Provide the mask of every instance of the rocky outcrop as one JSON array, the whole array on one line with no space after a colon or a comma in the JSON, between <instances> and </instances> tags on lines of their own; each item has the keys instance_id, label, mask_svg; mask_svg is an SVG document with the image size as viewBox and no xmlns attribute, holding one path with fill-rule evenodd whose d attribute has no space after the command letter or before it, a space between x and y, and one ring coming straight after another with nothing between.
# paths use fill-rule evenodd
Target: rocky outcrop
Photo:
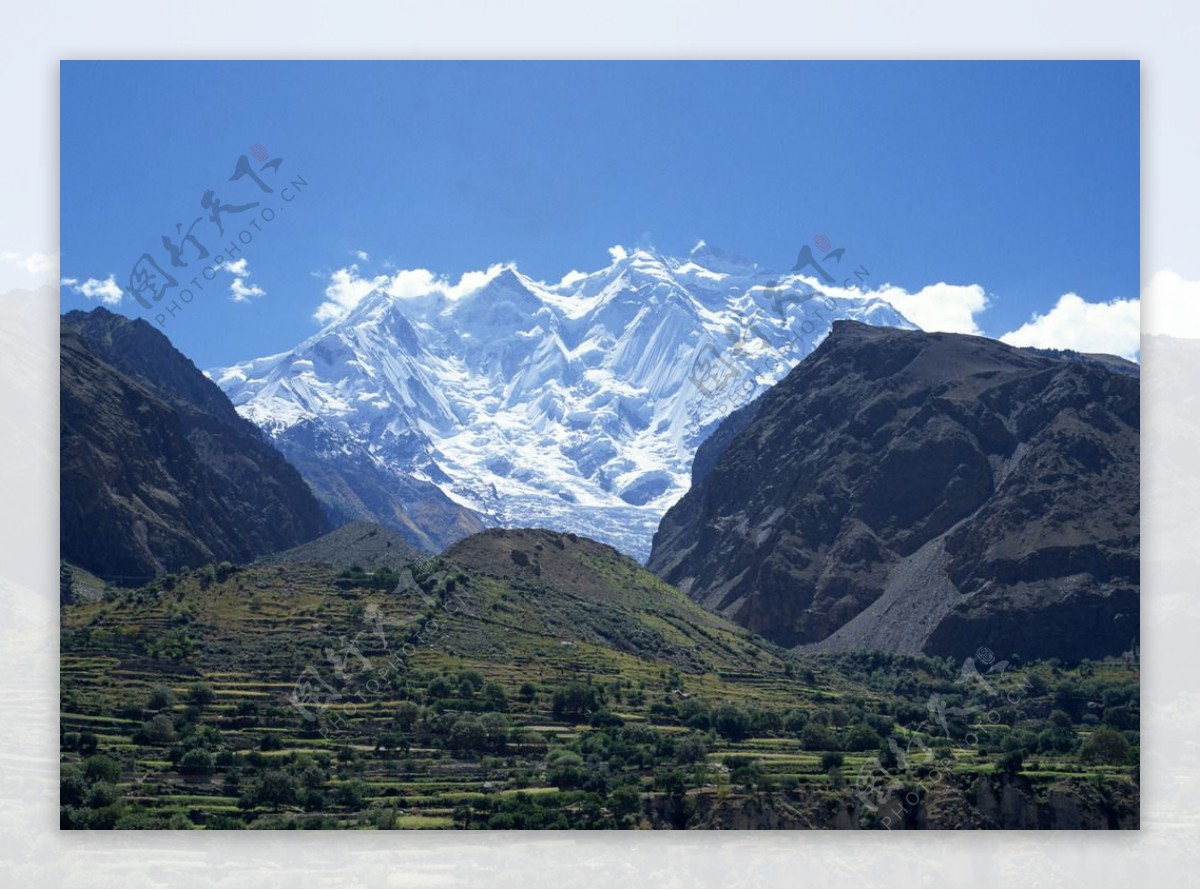
<instances>
[{"instance_id":1,"label":"rocky outcrop","mask_svg":"<svg viewBox=\"0 0 1200 890\"><path fill-rule=\"evenodd\" d=\"M948 829L1029 830L1123 830L1139 828L1139 789L1132 781L1109 778L1102 782L1080 776L1053 778L1006 774L949 775L929 788L915 781L909 791L898 791L884 800L867 799L849 783L839 788L812 783L791 792L753 791L746 788L703 790L681 799L663 795L648 801L649 822L655 828L746 830L849 829L902 830Z\"/></svg>"},{"instance_id":2,"label":"rocky outcrop","mask_svg":"<svg viewBox=\"0 0 1200 890\"><path fill-rule=\"evenodd\" d=\"M984 645L1003 655L1073 659L1117 654L1130 648L1139 628L1139 384L1136 365L1107 357L1023 350L981 337L904 331L837 321L825 342L761 399L750 422L735 417L736 432L659 526L648 567L695 599L782 644L829 650L870 649L966 656Z\"/></svg>"},{"instance_id":3,"label":"rocky outcrop","mask_svg":"<svg viewBox=\"0 0 1200 890\"><path fill-rule=\"evenodd\" d=\"M112 582L137 584L178 568L225 560L241 562L309 540L325 530L320 507L297 471L270 445L256 427L239 416L223 393L151 326L98 308L90 313L72 312L62 317L60 347L61 557Z\"/></svg>"}]
</instances>

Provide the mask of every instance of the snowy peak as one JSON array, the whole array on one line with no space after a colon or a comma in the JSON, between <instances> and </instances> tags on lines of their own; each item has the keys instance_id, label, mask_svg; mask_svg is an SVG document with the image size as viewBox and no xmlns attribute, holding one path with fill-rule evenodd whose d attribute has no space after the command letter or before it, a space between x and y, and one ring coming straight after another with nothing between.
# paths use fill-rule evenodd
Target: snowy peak
<instances>
[{"instance_id":1,"label":"snowy peak","mask_svg":"<svg viewBox=\"0 0 1200 890\"><path fill-rule=\"evenodd\" d=\"M455 285L424 272L399 272L293 351L210 372L242 413L268 432L287 453L319 447L324 461L348 461L392 477L435 485L452 501L500 526L539 526L584 533L644 560L660 516L687 490L694 451L724 417L779 380L821 341L836 318L900 327L913 327L888 304L861 296L808 300L797 275L772 276L765 268L700 241L685 258L666 257L647 249L612 248L612 263L592 273L572 273L556 284L535 281L510 263L462 275ZM360 516L390 524L364 503ZM781 301L779 287L797 297ZM308 481L321 495L322 479Z\"/></svg>"}]
</instances>

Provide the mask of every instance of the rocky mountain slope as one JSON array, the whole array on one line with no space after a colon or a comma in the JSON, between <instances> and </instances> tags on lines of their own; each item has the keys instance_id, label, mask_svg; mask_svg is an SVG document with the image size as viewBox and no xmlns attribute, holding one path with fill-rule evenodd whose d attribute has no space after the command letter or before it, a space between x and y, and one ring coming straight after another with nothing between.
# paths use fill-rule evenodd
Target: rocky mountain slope
<instances>
[{"instance_id":1,"label":"rocky mountain slope","mask_svg":"<svg viewBox=\"0 0 1200 890\"><path fill-rule=\"evenodd\" d=\"M1139 388L1136 365L1113 359L1016 349L985 338L885 329L838 321L826 341L762 399L737 435L717 434L704 462L711 467L662 521L648 567L696 600L787 646L806 645L820 650L877 649L963 656L986 646L1003 656L1079 658L1117 654L1131 648L1139 627Z\"/></svg>"},{"instance_id":2,"label":"rocky mountain slope","mask_svg":"<svg viewBox=\"0 0 1200 890\"><path fill-rule=\"evenodd\" d=\"M406 516L436 549L486 525L551 527L586 534L643 560L662 513L687 490L694 451L726 415L775 382L820 341L836 317L904 327L909 323L885 301L867 297L816 298L801 274L776 275L746 259L730 256L701 243L685 258L614 248L611 265L590 274L572 272L556 285L535 281L510 264L470 275L453 285L416 270L396 276L308 340L288 352L209 372L245 416L259 425L302 472L323 502L342 516L369 519L409 532Z\"/></svg>"},{"instance_id":3,"label":"rocky mountain slope","mask_svg":"<svg viewBox=\"0 0 1200 890\"><path fill-rule=\"evenodd\" d=\"M267 565L281 565L311 563L326 563L337 568L357 567L367 571L382 569L398 570L408 563L421 558L422 554L403 536L391 529L369 522L356 520L320 537L285 551L265 557L260 562Z\"/></svg>"},{"instance_id":4,"label":"rocky mountain slope","mask_svg":"<svg viewBox=\"0 0 1200 890\"><path fill-rule=\"evenodd\" d=\"M320 506L301 477L251 423L240 417L222 392L144 320L131 320L99 308L88 313L70 312L61 319L60 444L61 448L60 535L62 557L104 578L132 585L187 565L195 566L220 560L243 561L308 540L325 529Z\"/></svg>"}]
</instances>

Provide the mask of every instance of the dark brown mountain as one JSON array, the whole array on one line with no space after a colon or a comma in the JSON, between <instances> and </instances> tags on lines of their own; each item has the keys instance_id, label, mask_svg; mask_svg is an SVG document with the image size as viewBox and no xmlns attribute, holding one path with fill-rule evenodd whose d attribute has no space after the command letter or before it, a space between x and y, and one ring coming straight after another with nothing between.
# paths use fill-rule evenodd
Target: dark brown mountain
<instances>
[{"instance_id":1,"label":"dark brown mountain","mask_svg":"<svg viewBox=\"0 0 1200 890\"><path fill-rule=\"evenodd\" d=\"M60 445L60 540L62 557L109 580L135 584L186 565L195 566L222 560L241 562L312 539L325 529L320 507L298 472L266 441L256 426L240 417L223 393L149 324L100 309L69 313L61 318Z\"/></svg>"},{"instance_id":2,"label":"dark brown mountain","mask_svg":"<svg viewBox=\"0 0 1200 890\"><path fill-rule=\"evenodd\" d=\"M688 494L666 514L655 537L649 568L697 601L782 644L823 650L872 649L964 656L985 646L1002 656L1078 658L1118 654L1130 648L1139 628L1139 385L1137 366L1115 358L1019 349L986 338L896 330L838 321L826 341L760 400L751 420L733 419L743 429L716 441Z\"/></svg>"}]
</instances>

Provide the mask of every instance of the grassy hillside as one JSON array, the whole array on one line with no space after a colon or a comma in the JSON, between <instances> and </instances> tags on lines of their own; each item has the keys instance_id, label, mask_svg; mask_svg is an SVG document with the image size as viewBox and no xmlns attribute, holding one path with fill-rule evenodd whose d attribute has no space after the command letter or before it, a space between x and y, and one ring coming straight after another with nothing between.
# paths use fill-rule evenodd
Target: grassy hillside
<instances>
[{"instance_id":1,"label":"grassy hillside","mask_svg":"<svg viewBox=\"0 0 1200 890\"><path fill-rule=\"evenodd\" d=\"M981 666L982 683L944 660L879 654L798 659L700 607L611 549L570 535L518 530L475 535L435 559L372 573L311 565L206 568L64 607L62 643L63 827L349 828L550 827L1011 827L1022 820L1053 827L1136 826L1137 669L1136 664Z\"/></svg>"}]
</instances>

